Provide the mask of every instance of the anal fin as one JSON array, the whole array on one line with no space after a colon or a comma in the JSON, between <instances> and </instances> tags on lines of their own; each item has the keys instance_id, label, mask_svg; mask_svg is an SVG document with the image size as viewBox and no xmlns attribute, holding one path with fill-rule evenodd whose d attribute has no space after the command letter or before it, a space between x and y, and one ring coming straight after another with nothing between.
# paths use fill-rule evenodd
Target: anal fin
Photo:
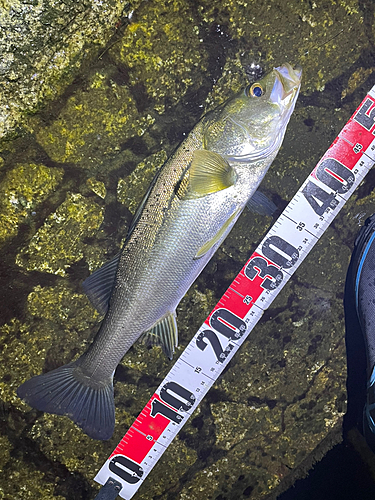
<instances>
[{"instance_id":1,"label":"anal fin","mask_svg":"<svg viewBox=\"0 0 375 500\"><path fill-rule=\"evenodd\" d=\"M156 323L155 323L151 329L144 333L141 339L146 345L161 345L164 352L171 361L178 343L178 333L176 317L176 311L172 312L168 313Z\"/></svg>"}]
</instances>

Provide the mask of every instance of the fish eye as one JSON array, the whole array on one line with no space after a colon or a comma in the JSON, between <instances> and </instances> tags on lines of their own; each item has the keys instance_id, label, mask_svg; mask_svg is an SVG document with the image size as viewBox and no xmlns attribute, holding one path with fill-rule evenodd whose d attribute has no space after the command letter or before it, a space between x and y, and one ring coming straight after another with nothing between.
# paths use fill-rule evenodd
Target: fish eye
<instances>
[{"instance_id":1,"label":"fish eye","mask_svg":"<svg viewBox=\"0 0 375 500\"><path fill-rule=\"evenodd\" d=\"M258 83L254 83L248 88L247 93L248 96L256 97L260 97L262 96L264 92L262 86Z\"/></svg>"}]
</instances>

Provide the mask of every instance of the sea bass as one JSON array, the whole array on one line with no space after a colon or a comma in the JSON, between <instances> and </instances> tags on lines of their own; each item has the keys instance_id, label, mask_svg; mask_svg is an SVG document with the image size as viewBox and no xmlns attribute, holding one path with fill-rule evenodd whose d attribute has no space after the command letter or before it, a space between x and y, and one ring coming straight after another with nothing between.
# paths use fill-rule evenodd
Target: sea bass
<instances>
[{"instance_id":1,"label":"sea bass","mask_svg":"<svg viewBox=\"0 0 375 500\"><path fill-rule=\"evenodd\" d=\"M176 308L182 298L228 234L264 176L279 150L300 89L302 70L285 63L201 119L156 176L136 213L120 255L92 274L84 284L88 295L98 310L106 314L93 343L79 359L45 374L33 377L18 388L18 395L33 407L46 412L68 416L92 438L105 440L111 437L114 429L115 413L113 390L113 375L118 364L135 341L142 336L147 343L160 345L170 359L177 344Z\"/></svg>"}]
</instances>

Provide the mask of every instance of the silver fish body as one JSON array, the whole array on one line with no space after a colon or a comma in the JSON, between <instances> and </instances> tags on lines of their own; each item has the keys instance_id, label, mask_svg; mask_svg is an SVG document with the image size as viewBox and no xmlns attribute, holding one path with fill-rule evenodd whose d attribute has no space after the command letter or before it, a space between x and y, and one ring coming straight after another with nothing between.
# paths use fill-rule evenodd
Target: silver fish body
<instances>
[{"instance_id":1,"label":"silver fish body","mask_svg":"<svg viewBox=\"0 0 375 500\"><path fill-rule=\"evenodd\" d=\"M186 167L191 161L192 151L202 148L202 143L197 139L202 135L199 126L183 144L184 154L178 152L164 167L153 190L150 194L141 216L122 252L108 312L100 330L100 334L92 345L86 356L84 368L92 376L100 378L109 377L126 352L141 335L146 332L163 317L174 312L180 301L231 229L245 206L247 201L256 189L276 153L251 165L250 172L248 164L238 164L235 168L237 176L235 184L227 188L197 199L180 199L174 190ZM232 217L230 223L215 244L201 257L196 257L205 243L212 241L224 225Z\"/></svg>"},{"instance_id":2,"label":"silver fish body","mask_svg":"<svg viewBox=\"0 0 375 500\"><path fill-rule=\"evenodd\" d=\"M29 380L18 389L19 395L34 407L47 412L69 415L91 438L108 439L112 434L114 426L113 374L122 357L142 334L148 343L160 344L171 359L177 342L176 306L230 231L267 171L279 149L299 92L301 73L286 63L202 119L163 167L151 186L135 217L118 261L112 262L95 273L87 280L86 287L89 296L106 314L96 338L88 350L75 362ZM113 286L111 276L115 276Z\"/></svg>"}]
</instances>

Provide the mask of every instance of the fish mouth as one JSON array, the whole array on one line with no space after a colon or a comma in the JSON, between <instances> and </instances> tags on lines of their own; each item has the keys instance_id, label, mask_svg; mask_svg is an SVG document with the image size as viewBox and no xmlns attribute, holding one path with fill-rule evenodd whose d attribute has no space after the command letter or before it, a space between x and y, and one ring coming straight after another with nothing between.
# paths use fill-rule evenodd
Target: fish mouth
<instances>
[{"instance_id":1,"label":"fish mouth","mask_svg":"<svg viewBox=\"0 0 375 500\"><path fill-rule=\"evenodd\" d=\"M302 66L296 65L295 69L288 63L286 63L281 66L273 69L275 73L277 78L274 88L271 95L271 99L275 102L279 102L284 100L289 96L296 93L299 89L301 83L302 71Z\"/></svg>"}]
</instances>

